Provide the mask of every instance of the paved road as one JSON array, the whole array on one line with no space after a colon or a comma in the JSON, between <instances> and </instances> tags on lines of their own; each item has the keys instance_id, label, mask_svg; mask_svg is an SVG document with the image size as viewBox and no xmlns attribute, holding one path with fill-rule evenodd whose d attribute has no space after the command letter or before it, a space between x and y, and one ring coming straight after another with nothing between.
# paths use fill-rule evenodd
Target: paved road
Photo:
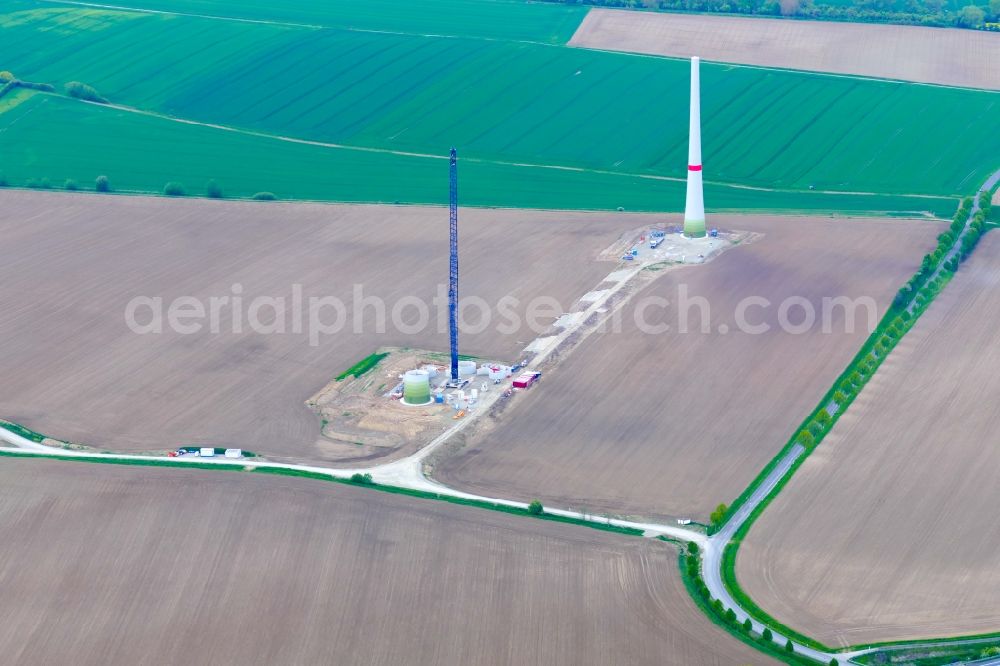
<instances>
[{"instance_id":1,"label":"paved road","mask_svg":"<svg viewBox=\"0 0 1000 666\"><path fill-rule=\"evenodd\" d=\"M722 581L722 555L725 547L754 510L790 471L794 463L805 451L801 446L796 446L782 460L761 485L744 504L727 522L723 529L708 540L703 562L703 577L713 597L722 600L723 605L734 610L740 623L750 617L732 598ZM836 657L841 663L880 649L870 648L838 653L819 651L793 641L794 651L825 663ZM988 178L974 198L973 207L961 235L968 233L968 224L980 209L978 198L981 192L991 190L1000 180L1000 169ZM962 244L960 236L942 263L957 255ZM932 646L939 643L931 641L926 643L913 643L885 649L904 649L919 645ZM790 638L772 629L775 641L783 645ZM754 630L759 633L763 630L763 626L751 617ZM969 644L985 641L970 639ZM932 278L941 270L940 266Z\"/></svg>"},{"instance_id":2,"label":"paved road","mask_svg":"<svg viewBox=\"0 0 1000 666\"><path fill-rule=\"evenodd\" d=\"M236 461L222 457L216 458L151 456L121 454L111 454L55 448L35 443L0 427L0 441L5 441L13 446L0 447L0 451L45 457L53 455L83 459L165 461L180 464L211 464L228 465L239 464L256 468L276 468L307 472L327 476L333 479L349 479L354 473L372 473L375 482L466 499L478 500L510 507L527 508L527 503L504 499L475 495L455 490L426 479L416 466L416 474L396 474L393 469L369 468L336 469L316 466L280 463L245 459ZM651 534L661 534L683 541L694 541L703 547L708 542L706 535L672 525L608 518L567 510L545 507L545 513L596 523L636 529ZM391 463L384 468L394 468L400 463Z\"/></svg>"},{"instance_id":3,"label":"paved road","mask_svg":"<svg viewBox=\"0 0 1000 666\"><path fill-rule=\"evenodd\" d=\"M638 529L650 534L663 534L679 540L697 542L703 551L703 577L713 597L721 600L726 608L732 608L741 623L750 616L734 600L722 582L721 567L724 548L757 507L789 473L795 462L806 450L797 444L782 459L761 485L729 520L720 532L710 538L701 533L672 525L603 518L579 512L545 507L547 513L591 522ZM243 464L255 467L281 468L309 472L345 480L355 473L370 473L376 483L392 485L461 498L485 501L506 506L526 508L526 503L499 498L484 497L455 490L426 478L423 472L423 461L449 438L473 420L469 417L413 455L388 464L367 468L335 469L315 466L243 460ZM56 455L92 459L114 459L161 460L179 463L233 464L233 460L209 458L175 458L99 453L59 449L39 444L0 428L0 440L13 445L0 450L38 456ZM823 652L793 642L795 652L827 664L834 657L842 662L879 650L872 648L846 652ZM985 182L980 192L989 190L1000 181L1000 169ZM932 641L898 646L890 649L937 645ZM775 642L784 644L789 638L772 629ZM751 618L754 631L763 632L763 625ZM978 193L969 219L979 210ZM627 280L621 280L615 291L624 286ZM986 664L1000 666L1000 659ZM968 643L983 642L971 638ZM954 248L949 258L958 251ZM959 247L960 238L954 247Z\"/></svg>"},{"instance_id":4,"label":"paved road","mask_svg":"<svg viewBox=\"0 0 1000 666\"><path fill-rule=\"evenodd\" d=\"M789 473L794 464L805 452L804 446L796 444L785 456L741 507L727 522L723 529L711 537L704 549L703 564L703 578L713 598L720 599L725 607L733 609L739 622L744 622L749 616L755 633L763 633L764 626L753 618L736 603L722 581L722 559L725 547L731 540L738 529L744 524L751 514L760 504ZM795 651L799 653L826 663L832 658L844 659L844 656L815 650L798 644L793 641ZM772 629L774 641L783 646L789 637Z\"/></svg>"},{"instance_id":5,"label":"paved road","mask_svg":"<svg viewBox=\"0 0 1000 666\"><path fill-rule=\"evenodd\" d=\"M1000 666L1000 657L991 659L967 662L967 666Z\"/></svg>"},{"instance_id":6,"label":"paved road","mask_svg":"<svg viewBox=\"0 0 1000 666\"><path fill-rule=\"evenodd\" d=\"M961 238L968 230L968 223L981 209L979 202L979 197L982 192L989 192L1000 180L1000 170L990 176L973 198L973 204L966 225L963 229L961 236L956 240L949 252L945 255L933 274L926 281L930 282L939 276L944 269L944 264L958 255L961 249ZM917 306L915 301L908 306L907 310L911 315Z\"/></svg>"}]
</instances>

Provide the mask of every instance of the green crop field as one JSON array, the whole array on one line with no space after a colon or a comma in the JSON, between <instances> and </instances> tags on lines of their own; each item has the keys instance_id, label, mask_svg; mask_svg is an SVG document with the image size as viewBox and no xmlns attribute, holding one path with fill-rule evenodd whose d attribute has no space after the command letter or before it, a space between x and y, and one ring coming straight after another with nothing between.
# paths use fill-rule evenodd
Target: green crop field
<instances>
[{"instance_id":1,"label":"green crop field","mask_svg":"<svg viewBox=\"0 0 1000 666\"><path fill-rule=\"evenodd\" d=\"M0 137L7 176L32 170L15 161L10 142L25 141L33 123L124 124L102 149L106 157L177 152L187 143L198 143L198 166L179 164L169 180L194 181L226 177L232 193L263 189L316 199L341 198L338 177L355 180L377 162L384 173L407 173L411 182L357 183L348 199L428 201L422 166L435 164L419 156L443 155L454 144L471 173L495 173L495 183L465 183L463 201L485 204L585 208L620 204L631 208L676 210L680 185L635 176L685 177L688 67L683 61L574 49L562 45L582 18L582 8L492 0L397 0L266 3L262 0L126 0L128 4L168 14L85 7L38 0L9 0L0 16L0 66L27 80L62 85L74 79L92 85L111 102L172 117L278 136L414 155L369 154L284 146L279 152L305 153L348 170L349 175L306 173L304 159L276 177L210 149L233 141L260 155L267 137L193 138L214 133L190 124L182 128L69 105L32 103L40 116ZM709 207L899 211L952 209L935 199L910 200L888 197L821 196L812 190L953 197L970 191L996 166L1000 137L994 130L1000 107L999 93L708 64L702 69L705 173L719 195L709 198ZM160 190L162 183L150 180L170 162L155 165L102 163L102 172L122 171L134 190ZM178 144L124 145L137 125L152 124ZM31 177L59 178L57 147L50 142L49 173ZM769 194L736 192L725 183L789 191ZM523 165L570 167L577 171L532 170ZM615 189L593 193L595 184Z\"/></svg>"},{"instance_id":2,"label":"green crop field","mask_svg":"<svg viewBox=\"0 0 1000 666\"><path fill-rule=\"evenodd\" d=\"M441 36L459 36L530 41L562 44L569 40L587 13L587 7L520 0L124 0L98 0L90 4L105 6L120 6L151 11L246 20L275 24L290 24L305 27L320 27L378 31Z\"/></svg>"},{"instance_id":3,"label":"green crop field","mask_svg":"<svg viewBox=\"0 0 1000 666\"><path fill-rule=\"evenodd\" d=\"M0 171L13 186L46 179L57 188L69 178L90 189L98 175L107 175L115 191L160 192L167 181L182 182L189 194L203 194L209 179L217 180L227 196L248 197L259 191L275 192L280 198L331 201L446 204L447 200L447 159L320 146L279 140L174 121L86 103L59 96L20 90L0 100ZM684 201L684 182L612 174L463 160L461 167L464 205L546 208L611 209L679 211ZM782 193L712 185L706 187L706 197L717 210L777 210L827 212L929 211L942 217L952 214L956 205L952 199L893 196L828 195L817 192Z\"/></svg>"}]
</instances>

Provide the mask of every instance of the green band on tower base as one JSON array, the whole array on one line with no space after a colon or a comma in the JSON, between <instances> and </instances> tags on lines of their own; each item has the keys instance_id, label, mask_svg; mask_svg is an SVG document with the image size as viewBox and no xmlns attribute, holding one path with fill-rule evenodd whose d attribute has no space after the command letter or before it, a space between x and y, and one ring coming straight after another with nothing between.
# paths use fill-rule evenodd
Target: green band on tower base
<instances>
[{"instance_id":1,"label":"green band on tower base","mask_svg":"<svg viewBox=\"0 0 1000 666\"><path fill-rule=\"evenodd\" d=\"M706 225L705 220L685 220L684 222L683 231L684 235L691 237L702 237L706 236Z\"/></svg>"}]
</instances>

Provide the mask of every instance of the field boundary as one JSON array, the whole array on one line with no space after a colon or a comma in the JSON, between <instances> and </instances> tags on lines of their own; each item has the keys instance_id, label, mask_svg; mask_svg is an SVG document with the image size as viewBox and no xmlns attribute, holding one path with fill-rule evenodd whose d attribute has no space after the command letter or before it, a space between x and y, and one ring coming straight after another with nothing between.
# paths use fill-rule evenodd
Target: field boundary
<instances>
[{"instance_id":1,"label":"field boundary","mask_svg":"<svg viewBox=\"0 0 1000 666\"><path fill-rule=\"evenodd\" d=\"M920 271L900 290L900 294L883 316L844 370L835 380L816 406L805 418L784 446L727 509L719 523L709 533L714 533L731 519L766 479L770 473L798 442L806 447L806 456L815 448L849 407L886 357L952 277L959 265L947 269L944 264L951 264L955 250L960 241L959 232L972 222L981 204L967 198L953 220L951 228L939 237L939 243L934 252L939 258L929 265L932 254L926 255ZM905 303L900 297L906 289L910 292ZM803 441L803 433L810 433L812 442ZM919 291L911 287L920 275ZM869 359L874 360L874 367L861 363ZM820 429L810 429L811 424L820 424ZM820 416L824 411L830 418ZM945 280L935 285L935 280Z\"/></svg>"},{"instance_id":2,"label":"field boundary","mask_svg":"<svg viewBox=\"0 0 1000 666\"><path fill-rule=\"evenodd\" d=\"M970 256L982 235L989 230L985 223L989 202L983 195L1000 181L1000 171L996 171L980 188L975 196L965 198L948 231L939 235L938 249L925 257L920 269L900 291L895 301L852 360L785 446L726 511L722 520L714 526L714 532L728 524L797 444L806 450L794 460L788 470L740 523L724 546L719 566L723 586L740 608L763 626L772 627L806 647L831 655L842 654L850 658L878 652L880 648L903 649L957 642L988 642L1000 637L1000 632L933 639L907 640L832 648L783 624L761 609L740 586L736 577L735 564L740 545L756 520L778 495L812 451L818 446L895 347L951 280L962 262Z\"/></svg>"},{"instance_id":3,"label":"field boundary","mask_svg":"<svg viewBox=\"0 0 1000 666\"><path fill-rule=\"evenodd\" d=\"M768 15L764 16L735 13L721 13L697 11L649 11L633 8L615 7L596 3L591 0L584 0L583 5L589 8L580 14L580 21L573 33L563 42L550 42L519 38L492 37L479 35L462 35L363 28L289 21L269 20L134 7L109 3L87 2L83 0L37 0L48 4L164 16L174 16L195 19L274 26L313 31L329 30L368 34L376 34L421 37L435 39L455 39L491 42L501 42L558 48L570 48L635 57L677 60L686 60L680 57L633 51L579 46L570 44L588 14L594 10L614 11L660 15L673 14L681 16L698 15L728 18L751 19L767 19L866 25L904 25L888 22L844 21L834 19L802 18ZM721 61L711 61L729 67L768 71L785 72L880 82L884 82L982 92L1000 92L994 89L926 82L867 75ZM546 4L569 6L562 0L540 0ZM969 30L974 33L990 31L978 30Z\"/></svg>"},{"instance_id":4,"label":"field boundary","mask_svg":"<svg viewBox=\"0 0 1000 666\"><path fill-rule=\"evenodd\" d=\"M541 516L530 511L526 503L494 498L486 498L462 493L443 486L397 485L398 480L408 484L405 476L386 475L375 484L369 472L380 469L331 469L263 462L234 464L223 461L191 461L161 458L75 451L62 451L42 445L30 446L42 434L22 428L27 440L15 428L2 430L12 433L6 439L24 448L0 448L0 455L15 457L40 457L101 463L177 467L194 465L202 469L218 469L226 471L254 471L343 483L426 499L430 499L574 524L635 536L669 535L704 545L711 545L703 534L671 526L600 517L557 509L544 509ZM979 212L977 203L967 198L953 224L957 224L963 215L967 218L962 235L940 235L937 261L931 269L928 256L918 275L925 277L918 283L911 277L906 303L898 303L892 312L909 328L951 278L954 269L944 270L943 266L955 261L960 245L965 256L975 247L964 243ZM788 480L805 457L800 455L788 471L783 471L775 486L764 496L738 527L731 543L737 545L752 523ZM890 346L875 353L878 336L887 330L884 325L888 318L883 319L866 341L863 350L871 350L877 363L864 374L867 381L901 335L897 336ZM724 587L744 614L750 616L748 609L764 613L735 585L736 592L730 591L728 581L722 579ZM814 654L801 654L801 646L822 645L785 627L786 635L799 640L800 648L790 650L796 659L815 658ZM838 400L838 405L847 405L865 383L861 382L848 392L845 400ZM806 446L797 438L788 445L814 449L819 441ZM762 623L758 616L752 616L767 630L777 623L771 618ZM735 549L727 547L723 552L724 557L735 561ZM824 646L826 655L845 655L844 650L831 651ZM850 655L855 656L873 651L870 647ZM969 641L969 637L955 637L952 641ZM725 577L727 567L723 564L720 568ZM853 363L863 358L860 351ZM915 643L911 642L901 645L907 648ZM842 412L847 407L840 407L835 412ZM906 310L913 307L912 317ZM919 645L926 645L929 641L920 641ZM823 411L817 408L812 415Z\"/></svg>"},{"instance_id":5,"label":"field boundary","mask_svg":"<svg viewBox=\"0 0 1000 666\"><path fill-rule=\"evenodd\" d=\"M447 155L416 152L315 140L282 135L219 124L193 120L127 105L99 102L74 98L83 103L187 125L192 125L254 137L317 147L409 157L443 160L450 159ZM710 179L703 182L707 185L743 190L771 193L810 194L839 196L883 197L887 196L937 201L956 199L954 194L886 193L866 191L817 189L813 190L786 188L772 188ZM525 168L534 168L619 177L630 177L663 182L687 183L685 177L672 176L565 165L469 157L462 157L462 163L466 162Z\"/></svg>"},{"instance_id":6,"label":"field boundary","mask_svg":"<svg viewBox=\"0 0 1000 666\"><path fill-rule=\"evenodd\" d=\"M890 216L907 215L937 219L959 197L955 192L939 193L878 192L853 189L770 188L757 185L710 179L705 184L718 190L715 195L725 197L741 192L758 192L764 194L787 194L798 198L818 201L815 208L790 207L772 208L754 206L752 210L764 212L775 210L808 214L834 214ZM385 156L445 161L448 155L317 140L236 127L224 124L200 121L117 103L101 103L67 96L49 90L48 95L66 102L74 101L111 111L154 119L164 122L222 132L247 139L259 139L311 147ZM548 172L579 174L596 178L622 179L650 183L672 183L678 186L687 181L682 177L637 171L630 171L529 161L466 156L461 161L501 169L538 169ZM132 191L163 196L161 183L151 184L145 189ZM842 206L838 201L842 197L855 199L856 209ZM746 211L746 206L714 207L715 211ZM370 199L372 203L397 203L386 199ZM54 177L59 174L34 174L38 177ZM653 211L667 210L658 205ZM294 200L308 200L298 197L290 197ZM573 209L586 209L576 205Z\"/></svg>"},{"instance_id":7,"label":"field boundary","mask_svg":"<svg viewBox=\"0 0 1000 666\"><path fill-rule=\"evenodd\" d=\"M110 10L162 16L172 16L196 19L220 21L301 29L305 31L319 31L324 30L371 34L410 36L438 39L461 39L492 42L506 42L553 47L564 47L567 42L549 42L519 38L490 37L483 35L465 35L413 32L368 28L360 28L348 25L313 24L301 22L239 17L136 7L103 3L88 2L81 0L37 0L51 5L81 7L102 10ZM584 11L579 13L581 23L588 12Z\"/></svg>"},{"instance_id":8,"label":"field boundary","mask_svg":"<svg viewBox=\"0 0 1000 666\"><path fill-rule=\"evenodd\" d=\"M823 30L823 24L846 26L845 30L859 29L858 36L869 30L873 33L864 37L877 38L887 36L874 34L878 29L898 30L921 29L938 32L945 30L953 32L956 39L980 39L987 30L968 30L952 26L905 25L888 22L849 21L790 16L692 11L673 9L663 11L636 9L597 3L592 0L583 0L584 4L591 6L594 17L591 21L597 23L602 20L601 14L617 15L635 15L620 19L624 25L614 26L625 33L624 27L638 28L646 17L656 17L652 21L668 21L671 16L676 17L677 25L672 26L674 30L684 31L690 27L683 23L701 16L720 20L718 25L712 24L712 29L723 29L727 27L723 22L751 23L747 19L755 19L764 23L792 21L804 25L802 38L815 37L810 31L815 25L815 30ZM731 53L706 58L706 62L737 68L745 68L787 73L808 74L858 80L980 92L1000 92L1000 88L965 84L952 84L940 81L900 78L896 76L816 69L734 60ZM567 46L584 50L674 60L686 60L686 56L656 52L650 41L644 42L642 36L613 46L599 37L595 40L584 34L588 19L584 19ZM770 36L764 31L756 33L754 41ZM855 35L841 34L832 43ZM676 53L684 53L683 40L677 47ZM938 34L926 33L928 41L934 39ZM606 42L600 45L590 45L587 41ZM562 4L561 0L543 0Z\"/></svg>"},{"instance_id":9,"label":"field boundary","mask_svg":"<svg viewBox=\"0 0 1000 666\"><path fill-rule=\"evenodd\" d=\"M697 579L685 564L691 554L685 552L682 544L678 546L679 552L678 564L681 578L686 589L696 605L710 620L714 624L745 644L752 647L781 662L794 666L812 665L818 663L810 658L788 652L772 641L765 642L762 635L758 633L755 638L752 632L742 629L740 625L727 622L725 617L720 617L718 609L713 607L698 591ZM701 560L698 555L699 567Z\"/></svg>"},{"instance_id":10,"label":"field boundary","mask_svg":"<svg viewBox=\"0 0 1000 666\"><path fill-rule=\"evenodd\" d=\"M86 456L0 448L0 457L32 459L43 459L86 463L178 468L267 474L296 477L360 487L387 493L404 495L420 499L440 501L548 521L587 527L593 529L630 536L644 537L644 531L637 528L621 526L604 522L554 514L544 510L539 514L532 513L527 506L523 507L465 498L373 482L356 473L349 478L305 470L261 466L252 462L244 463L225 463L171 460L139 456L127 457L110 454L93 454Z\"/></svg>"}]
</instances>

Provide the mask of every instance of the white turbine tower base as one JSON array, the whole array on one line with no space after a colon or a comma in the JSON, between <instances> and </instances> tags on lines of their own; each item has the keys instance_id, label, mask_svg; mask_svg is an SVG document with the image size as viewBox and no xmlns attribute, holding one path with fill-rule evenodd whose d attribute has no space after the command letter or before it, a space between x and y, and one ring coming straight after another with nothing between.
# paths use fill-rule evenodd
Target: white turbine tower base
<instances>
[{"instance_id":1,"label":"white turbine tower base","mask_svg":"<svg viewBox=\"0 0 1000 666\"><path fill-rule=\"evenodd\" d=\"M690 109L689 150L686 199L684 222L684 234L693 237L702 237L706 234L701 153L700 112L700 80L699 73L700 57L691 57Z\"/></svg>"}]
</instances>

